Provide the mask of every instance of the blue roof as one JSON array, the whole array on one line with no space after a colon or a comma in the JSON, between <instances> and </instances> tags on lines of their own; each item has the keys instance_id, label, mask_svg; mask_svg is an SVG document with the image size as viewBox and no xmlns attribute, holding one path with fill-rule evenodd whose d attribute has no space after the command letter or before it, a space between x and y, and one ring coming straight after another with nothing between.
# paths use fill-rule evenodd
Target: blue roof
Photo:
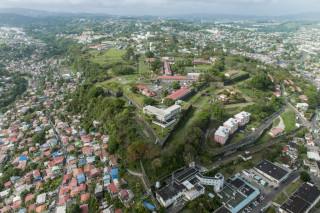
<instances>
[{"instance_id":1,"label":"blue roof","mask_svg":"<svg viewBox=\"0 0 320 213\"><path fill-rule=\"evenodd\" d=\"M80 158L82 159L79 159L79 163L78 164L79 166L84 165L86 164L86 160L84 158Z\"/></svg>"},{"instance_id":2,"label":"blue roof","mask_svg":"<svg viewBox=\"0 0 320 213\"><path fill-rule=\"evenodd\" d=\"M111 175L117 175L119 173L119 169L117 168L113 168L115 169L111 169L110 172Z\"/></svg>"},{"instance_id":3,"label":"blue roof","mask_svg":"<svg viewBox=\"0 0 320 213\"><path fill-rule=\"evenodd\" d=\"M36 132L41 131L41 127L37 126L34 131Z\"/></svg>"},{"instance_id":4,"label":"blue roof","mask_svg":"<svg viewBox=\"0 0 320 213\"><path fill-rule=\"evenodd\" d=\"M21 156L19 159L19 161L27 160L27 157L25 156Z\"/></svg>"},{"instance_id":5,"label":"blue roof","mask_svg":"<svg viewBox=\"0 0 320 213\"><path fill-rule=\"evenodd\" d=\"M80 134L81 135L85 134L85 131L80 131L79 135Z\"/></svg>"},{"instance_id":6,"label":"blue roof","mask_svg":"<svg viewBox=\"0 0 320 213\"><path fill-rule=\"evenodd\" d=\"M26 212L26 208L22 209L20 209L18 213L25 213Z\"/></svg>"},{"instance_id":7,"label":"blue roof","mask_svg":"<svg viewBox=\"0 0 320 213\"><path fill-rule=\"evenodd\" d=\"M116 175L112 175L112 179L118 179L120 178Z\"/></svg>"},{"instance_id":8,"label":"blue roof","mask_svg":"<svg viewBox=\"0 0 320 213\"><path fill-rule=\"evenodd\" d=\"M149 209L149 210L153 211L155 208L156 207L151 204L145 201L141 203L143 204L141 205L143 205Z\"/></svg>"},{"instance_id":9,"label":"blue roof","mask_svg":"<svg viewBox=\"0 0 320 213\"><path fill-rule=\"evenodd\" d=\"M57 152L54 152L53 155L53 157L57 157L58 156Z\"/></svg>"},{"instance_id":10,"label":"blue roof","mask_svg":"<svg viewBox=\"0 0 320 213\"><path fill-rule=\"evenodd\" d=\"M40 151L35 154L39 155L41 154L41 153Z\"/></svg>"},{"instance_id":11,"label":"blue roof","mask_svg":"<svg viewBox=\"0 0 320 213\"><path fill-rule=\"evenodd\" d=\"M39 176L33 180L36 181L42 180L42 178L43 177Z\"/></svg>"},{"instance_id":12,"label":"blue roof","mask_svg":"<svg viewBox=\"0 0 320 213\"><path fill-rule=\"evenodd\" d=\"M53 143L58 141L58 139L53 139L49 142Z\"/></svg>"},{"instance_id":13,"label":"blue roof","mask_svg":"<svg viewBox=\"0 0 320 213\"><path fill-rule=\"evenodd\" d=\"M11 178L11 182L13 182L21 178L19 177L21 176L14 176L12 177Z\"/></svg>"},{"instance_id":14,"label":"blue roof","mask_svg":"<svg viewBox=\"0 0 320 213\"><path fill-rule=\"evenodd\" d=\"M85 182L85 175L84 174L81 174L77 175L78 184L79 183Z\"/></svg>"},{"instance_id":15,"label":"blue roof","mask_svg":"<svg viewBox=\"0 0 320 213\"><path fill-rule=\"evenodd\" d=\"M45 148L49 146L49 145L45 143L45 144L42 145L43 148Z\"/></svg>"}]
</instances>

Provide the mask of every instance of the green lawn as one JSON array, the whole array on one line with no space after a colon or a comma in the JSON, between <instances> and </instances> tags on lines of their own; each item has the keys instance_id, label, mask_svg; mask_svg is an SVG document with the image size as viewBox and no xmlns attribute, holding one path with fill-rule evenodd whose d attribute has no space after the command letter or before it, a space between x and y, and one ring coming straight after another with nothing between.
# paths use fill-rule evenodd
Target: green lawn
<instances>
[{"instance_id":1,"label":"green lawn","mask_svg":"<svg viewBox=\"0 0 320 213\"><path fill-rule=\"evenodd\" d=\"M185 67L185 69L209 69L213 66L212 65L208 65L202 64L204 65L197 65L194 67L195 66Z\"/></svg>"},{"instance_id":2,"label":"green lawn","mask_svg":"<svg viewBox=\"0 0 320 213\"><path fill-rule=\"evenodd\" d=\"M287 198L287 196L282 192L278 194L276 198L274 198L273 202L278 203L276 204L282 205L282 203L284 203Z\"/></svg>"},{"instance_id":3,"label":"green lawn","mask_svg":"<svg viewBox=\"0 0 320 213\"><path fill-rule=\"evenodd\" d=\"M241 141L246 138L246 135L241 133L238 133L234 135L231 141L231 144L240 142Z\"/></svg>"},{"instance_id":4,"label":"green lawn","mask_svg":"<svg viewBox=\"0 0 320 213\"><path fill-rule=\"evenodd\" d=\"M303 183L301 179L300 178L298 179L294 182L288 185L285 189L285 190L289 196L293 194L302 184Z\"/></svg>"},{"instance_id":5,"label":"green lawn","mask_svg":"<svg viewBox=\"0 0 320 213\"><path fill-rule=\"evenodd\" d=\"M280 120L280 119L278 116L273 122L273 127L272 125L273 128L277 126L279 124Z\"/></svg>"},{"instance_id":6,"label":"green lawn","mask_svg":"<svg viewBox=\"0 0 320 213\"><path fill-rule=\"evenodd\" d=\"M285 127L285 132L288 133L298 128L295 126L296 122L295 116L294 112L290 109L286 109L286 110L281 116L283 120Z\"/></svg>"},{"instance_id":7,"label":"green lawn","mask_svg":"<svg viewBox=\"0 0 320 213\"><path fill-rule=\"evenodd\" d=\"M121 62L123 61L122 57L125 53L127 51L123 50L119 50L116 48L111 48L111 49L104 51L90 51L90 54L93 56L92 61L98 63L102 65L105 65L109 63Z\"/></svg>"}]
</instances>

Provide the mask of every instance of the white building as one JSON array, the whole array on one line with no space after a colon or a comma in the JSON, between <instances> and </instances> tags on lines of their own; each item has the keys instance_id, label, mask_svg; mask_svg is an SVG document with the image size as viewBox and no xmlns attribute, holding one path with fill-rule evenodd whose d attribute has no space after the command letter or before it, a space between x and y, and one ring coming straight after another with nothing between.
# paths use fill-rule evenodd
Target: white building
<instances>
[{"instance_id":1,"label":"white building","mask_svg":"<svg viewBox=\"0 0 320 213\"><path fill-rule=\"evenodd\" d=\"M308 106L310 106L306 103L297 103L296 106L297 109L298 107L298 110L307 111L308 110Z\"/></svg>"},{"instance_id":2,"label":"white building","mask_svg":"<svg viewBox=\"0 0 320 213\"><path fill-rule=\"evenodd\" d=\"M150 115L155 115L156 117L156 119L152 122L165 128L169 126L175 122L175 120L173 117L177 115L181 112L181 106L177 105L173 105L165 109L163 109L148 105L149 106L144 107L143 110L144 113Z\"/></svg>"},{"instance_id":3,"label":"white building","mask_svg":"<svg viewBox=\"0 0 320 213\"><path fill-rule=\"evenodd\" d=\"M229 136L229 129L225 127L222 126L221 125L215 133L214 137L215 141L219 142L220 144L224 145L227 140Z\"/></svg>"},{"instance_id":4,"label":"white building","mask_svg":"<svg viewBox=\"0 0 320 213\"><path fill-rule=\"evenodd\" d=\"M233 134L238 128L238 120L233 118L229 118L226 122L223 123L223 126L229 129L229 134Z\"/></svg>"},{"instance_id":5,"label":"white building","mask_svg":"<svg viewBox=\"0 0 320 213\"><path fill-rule=\"evenodd\" d=\"M243 111L239 113L234 116L234 118L238 120L238 126L242 126L248 123L250 119L250 116L251 114L247 112Z\"/></svg>"}]
</instances>

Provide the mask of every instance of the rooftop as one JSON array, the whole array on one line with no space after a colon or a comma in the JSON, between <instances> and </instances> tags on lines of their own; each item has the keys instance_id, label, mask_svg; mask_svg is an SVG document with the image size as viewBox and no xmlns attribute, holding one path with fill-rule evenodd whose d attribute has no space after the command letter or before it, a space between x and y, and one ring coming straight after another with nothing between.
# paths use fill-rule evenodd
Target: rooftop
<instances>
[{"instance_id":1,"label":"rooftop","mask_svg":"<svg viewBox=\"0 0 320 213\"><path fill-rule=\"evenodd\" d=\"M267 160L263 160L254 167L258 170L259 170L264 173L279 181L280 180L286 175L289 173L289 172L282 168Z\"/></svg>"}]
</instances>

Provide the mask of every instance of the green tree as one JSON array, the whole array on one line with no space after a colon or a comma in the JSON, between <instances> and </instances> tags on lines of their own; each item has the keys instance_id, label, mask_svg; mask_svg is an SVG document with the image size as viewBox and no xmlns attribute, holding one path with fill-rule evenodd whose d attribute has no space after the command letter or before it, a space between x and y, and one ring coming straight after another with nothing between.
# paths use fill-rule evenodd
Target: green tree
<instances>
[{"instance_id":1,"label":"green tree","mask_svg":"<svg viewBox=\"0 0 320 213\"><path fill-rule=\"evenodd\" d=\"M154 99L149 97L145 97L143 100L143 103L146 105L152 105L152 106L157 104L157 101Z\"/></svg>"},{"instance_id":2,"label":"green tree","mask_svg":"<svg viewBox=\"0 0 320 213\"><path fill-rule=\"evenodd\" d=\"M81 212L81 209L78 203L73 203L70 207L68 211L66 212L71 213L77 213Z\"/></svg>"},{"instance_id":3,"label":"green tree","mask_svg":"<svg viewBox=\"0 0 320 213\"><path fill-rule=\"evenodd\" d=\"M166 97L168 95L168 91L165 89L163 89L162 92L162 97Z\"/></svg>"},{"instance_id":4,"label":"green tree","mask_svg":"<svg viewBox=\"0 0 320 213\"><path fill-rule=\"evenodd\" d=\"M311 180L311 178L308 172L304 171L301 171L300 174L300 179L305 182L307 182Z\"/></svg>"},{"instance_id":5,"label":"green tree","mask_svg":"<svg viewBox=\"0 0 320 213\"><path fill-rule=\"evenodd\" d=\"M221 60L216 61L213 66L213 70L218 70L216 71L223 72L225 69L225 64L224 59L219 59Z\"/></svg>"},{"instance_id":6,"label":"green tree","mask_svg":"<svg viewBox=\"0 0 320 213\"><path fill-rule=\"evenodd\" d=\"M299 153L301 153L304 154L302 153L306 154L307 152L307 148L303 146L299 146L298 151L299 149Z\"/></svg>"},{"instance_id":7,"label":"green tree","mask_svg":"<svg viewBox=\"0 0 320 213\"><path fill-rule=\"evenodd\" d=\"M153 58L154 57L154 53L151 51L147 51L145 54L146 57L149 58Z\"/></svg>"},{"instance_id":8,"label":"green tree","mask_svg":"<svg viewBox=\"0 0 320 213\"><path fill-rule=\"evenodd\" d=\"M175 103L175 101L174 100L170 98L166 98L163 102L164 105L168 107L174 105Z\"/></svg>"},{"instance_id":9,"label":"green tree","mask_svg":"<svg viewBox=\"0 0 320 213\"><path fill-rule=\"evenodd\" d=\"M172 82L171 87L171 88L175 89L179 89L180 87L180 86L178 82Z\"/></svg>"},{"instance_id":10,"label":"green tree","mask_svg":"<svg viewBox=\"0 0 320 213\"><path fill-rule=\"evenodd\" d=\"M211 108L212 115L218 118L222 118L226 111L224 107L220 104L216 103L212 105Z\"/></svg>"},{"instance_id":11,"label":"green tree","mask_svg":"<svg viewBox=\"0 0 320 213\"><path fill-rule=\"evenodd\" d=\"M250 81L252 87L257 89L265 91L268 90L272 89L272 86L273 84L269 77L265 74L263 73L261 73L256 75L252 78L251 83Z\"/></svg>"}]
</instances>

